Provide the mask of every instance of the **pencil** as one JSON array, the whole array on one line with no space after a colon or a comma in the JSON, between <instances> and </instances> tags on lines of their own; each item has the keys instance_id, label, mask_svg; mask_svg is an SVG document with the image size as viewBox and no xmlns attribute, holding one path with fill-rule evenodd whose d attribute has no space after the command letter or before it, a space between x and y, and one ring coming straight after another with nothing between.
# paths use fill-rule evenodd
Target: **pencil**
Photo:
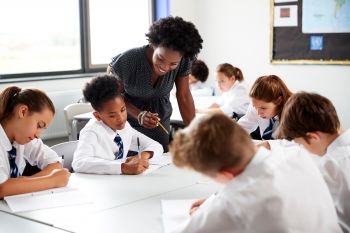
<instances>
[{"instance_id":1,"label":"pencil","mask_svg":"<svg viewBox=\"0 0 350 233\"><path fill-rule=\"evenodd\" d=\"M169 134L168 130L162 125L160 121L158 121L157 124L163 129L166 134Z\"/></svg>"}]
</instances>

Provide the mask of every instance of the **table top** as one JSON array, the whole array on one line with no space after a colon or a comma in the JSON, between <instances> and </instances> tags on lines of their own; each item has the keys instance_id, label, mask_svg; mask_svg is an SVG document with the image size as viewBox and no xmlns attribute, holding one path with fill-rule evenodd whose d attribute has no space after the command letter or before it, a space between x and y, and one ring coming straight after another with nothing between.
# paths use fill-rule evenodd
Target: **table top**
<instances>
[{"instance_id":1,"label":"table top","mask_svg":"<svg viewBox=\"0 0 350 233\"><path fill-rule=\"evenodd\" d=\"M16 213L20 216L45 223L61 229L76 232L117 232L134 232L163 232L161 221L161 199L196 199L206 197L220 189L222 186L199 174L188 170L179 169L172 165L168 165L148 174L132 176L124 175L99 175L74 173L71 177L68 186L75 187L91 200L91 203L78 205ZM7 211L6 204L2 203L0 209ZM12 219L11 222L16 223L22 220L18 219Z\"/></svg>"}]
</instances>

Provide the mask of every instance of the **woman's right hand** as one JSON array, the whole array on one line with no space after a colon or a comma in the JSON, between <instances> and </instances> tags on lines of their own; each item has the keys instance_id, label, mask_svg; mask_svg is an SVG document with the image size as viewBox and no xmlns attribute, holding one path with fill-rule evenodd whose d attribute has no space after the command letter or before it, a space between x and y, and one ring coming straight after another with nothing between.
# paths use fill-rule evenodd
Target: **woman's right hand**
<instances>
[{"instance_id":1,"label":"woman's right hand","mask_svg":"<svg viewBox=\"0 0 350 233\"><path fill-rule=\"evenodd\" d=\"M158 121L159 123L160 119L158 116L158 113L152 113L147 111L141 116L139 117L143 118L141 120L142 124L141 125L146 128L154 128L158 126Z\"/></svg>"}]
</instances>

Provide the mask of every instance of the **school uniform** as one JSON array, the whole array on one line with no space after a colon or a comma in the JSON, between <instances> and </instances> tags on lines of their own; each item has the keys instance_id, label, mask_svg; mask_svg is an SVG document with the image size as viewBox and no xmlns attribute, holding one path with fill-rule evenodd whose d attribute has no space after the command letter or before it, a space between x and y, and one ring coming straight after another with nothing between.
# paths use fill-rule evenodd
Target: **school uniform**
<instances>
[{"instance_id":1,"label":"school uniform","mask_svg":"<svg viewBox=\"0 0 350 233\"><path fill-rule=\"evenodd\" d=\"M327 148L326 154L321 158L318 164L322 174L327 184L334 201L335 206L337 211L339 222L344 232L350 232L350 129L348 129L335 139Z\"/></svg>"},{"instance_id":2,"label":"school uniform","mask_svg":"<svg viewBox=\"0 0 350 233\"><path fill-rule=\"evenodd\" d=\"M259 126L259 129L261 137L263 136L266 131L266 130L270 125L270 119L266 119L262 118L259 116L257 110L252 106L254 105L250 104L247 111L245 115L239 119L237 123L250 134L250 133L254 132ZM272 126L272 134L270 139L274 139L277 138L278 134L279 119L276 115L273 119L274 122Z\"/></svg>"},{"instance_id":3,"label":"school uniform","mask_svg":"<svg viewBox=\"0 0 350 233\"><path fill-rule=\"evenodd\" d=\"M249 105L250 99L248 93L248 89L247 85L243 82L236 81L228 91L222 93L217 103L220 107L219 107L222 112L231 117L233 113L234 112L239 115L245 115Z\"/></svg>"},{"instance_id":4,"label":"school uniform","mask_svg":"<svg viewBox=\"0 0 350 233\"><path fill-rule=\"evenodd\" d=\"M72 167L75 172L103 174L122 174L121 165L126 159L127 154L129 150L138 151L137 138L139 138L140 146L140 151L153 151L153 159L163 154L163 147L157 142L132 128L127 121L124 129L115 131L101 121L92 118L81 131L79 141L73 158ZM115 139L118 134L123 144L123 154L121 158L118 158L120 148Z\"/></svg>"},{"instance_id":5,"label":"school uniform","mask_svg":"<svg viewBox=\"0 0 350 233\"><path fill-rule=\"evenodd\" d=\"M189 219L189 220L173 232L192 233L235 233L250 233L255 232L264 233L279 232L277 233L300 232L337 233L341 232L330 193L316 165L300 150L296 153L290 153L282 149L271 152L264 148L260 148L243 172L226 185L223 189L205 201Z\"/></svg>"},{"instance_id":6,"label":"school uniform","mask_svg":"<svg viewBox=\"0 0 350 233\"><path fill-rule=\"evenodd\" d=\"M15 142L12 145L8 138L2 126L0 124L0 183L7 181L10 177L11 169L9 159L9 152L14 147L16 151L15 163L17 167L19 177L23 172L26 165L26 160L33 166L37 166L41 169L43 169L50 164L58 162L62 162L61 161L56 152L55 152L43 143L41 139L32 139L29 143L22 145Z\"/></svg>"},{"instance_id":7,"label":"school uniform","mask_svg":"<svg viewBox=\"0 0 350 233\"><path fill-rule=\"evenodd\" d=\"M209 87L203 82L198 81L198 82L190 84L189 86L192 96L212 96L213 94L213 89Z\"/></svg>"}]
</instances>

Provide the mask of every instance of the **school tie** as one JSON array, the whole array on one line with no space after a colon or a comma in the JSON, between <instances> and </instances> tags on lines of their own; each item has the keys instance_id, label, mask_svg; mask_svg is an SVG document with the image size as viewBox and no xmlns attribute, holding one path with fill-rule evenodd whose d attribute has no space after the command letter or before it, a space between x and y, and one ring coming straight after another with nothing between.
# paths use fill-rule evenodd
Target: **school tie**
<instances>
[{"instance_id":1,"label":"school tie","mask_svg":"<svg viewBox=\"0 0 350 233\"><path fill-rule=\"evenodd\" d=\"M272 138L273 126L275 122L275 119L271 118L269 121L269 125L264 131L262 137L262 139L267 140L274 139Z\"/></svg>"},{"instance_id":2,"label":"school tie","mask_svg":"<svg viewBox=\"0 0 350 233\"><path fill-rule=\"evenodd\" d=\"M123 146L123 142L119 134L117 132L116 138L115 136L114 140L119 148L118 152L115 155L117 160L118 159L122 159L123 157L123 153L124 151Z\"/></svg>"},{"instance_id":3,"label":"school tie","mask_svg":"<svg viewBox=\"0 0 350 233\"><path fill-rule=\"evenodd\" d=\"M8 152L9 156L10 170L10 176L11 178L15 178L19 176L20 176L20 174L17 166L15 161L16 159L16 149L15 147L11 147L13 148Z\"/></svg>"}]
</instances>

